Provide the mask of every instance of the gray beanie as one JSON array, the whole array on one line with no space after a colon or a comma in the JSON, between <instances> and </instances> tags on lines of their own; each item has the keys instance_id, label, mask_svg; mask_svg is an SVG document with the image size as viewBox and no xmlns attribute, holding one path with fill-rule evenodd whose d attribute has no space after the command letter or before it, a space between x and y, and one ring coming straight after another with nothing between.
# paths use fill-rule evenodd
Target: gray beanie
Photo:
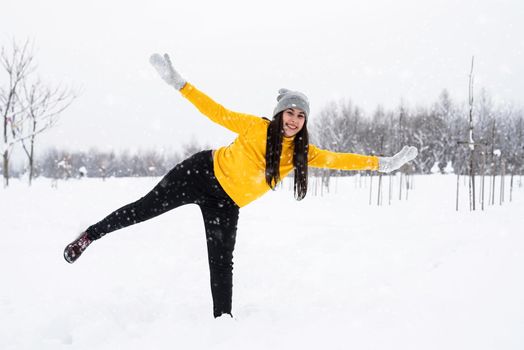
<instances>
[{"instance_id":1,"label":"gray beanie","mask_svg":"<svg viewBox=\"0 0 524 350\"><path fill-rule=\"evenodd\" d=\"M280 112L285 110L289 108L296 108L300 109L304 111L307 117L309 114L309 102L307 97L303 93L296 91L289 90L282 87L278 92L279 94L277 98L278 102L274 110L273 115L274 116Z\"/></svg>"}]
</instances>

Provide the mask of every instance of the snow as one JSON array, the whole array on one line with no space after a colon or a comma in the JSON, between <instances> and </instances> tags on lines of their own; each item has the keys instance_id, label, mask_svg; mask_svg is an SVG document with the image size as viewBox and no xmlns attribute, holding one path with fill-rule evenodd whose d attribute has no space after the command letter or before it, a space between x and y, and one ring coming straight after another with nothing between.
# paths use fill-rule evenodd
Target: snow
<instances>
[{"instance_id":1,"label":"snow","mask_svg":"<svg viewBox=\"0 0 524 350\"><path fill-rule=\"evenodd\" d=\"M417 176L408 200L399 201L396 193L391 205L368 205L369 188L356 186L353 178L338 179L330 194L313 197L313 183L305 200L296 203L287 181L279 191L271 192L241 210L235 251L233 319L213 319L203 222L197 205L181 207L152 220L113 233L94 243L74 265L67 264L62 257L63 249L79 232L120 206L140 197L158 182L158 178L112 179L91 179L60 181L54 189L50 180L37 179L31 188L15 180L8 189L0 189L1 234L0 255L0 349L221 349L425 349L524 349L524 283L522 277L524 262L524 238L523 231L524 187L515 187L512 202L486 207L485 211L469 212L463 197L460 211L455 211L456 176L450 175Z\"/></svg>"},{"instance_id":2,"label":"snow","mask_svg":"<svg viewBox=\"0 0 524 350\"><path fill-rule=\"evenodd\" d=\"M439 162L435 162L430 170L431 173L434 174L438 174L440 173L440 169L438 163Z\"/></svg>"},{"instance_id":3,"label":"snow","mask_svg":"<svg viewBox=\"0 0 524 350\"><path fill-rule=\"evenodd\" d=\"M448 162L444 170L445 173L448 174L452 174L453 172L453 168L452 161L448 161Z\"/></svg>"}]
</instances>

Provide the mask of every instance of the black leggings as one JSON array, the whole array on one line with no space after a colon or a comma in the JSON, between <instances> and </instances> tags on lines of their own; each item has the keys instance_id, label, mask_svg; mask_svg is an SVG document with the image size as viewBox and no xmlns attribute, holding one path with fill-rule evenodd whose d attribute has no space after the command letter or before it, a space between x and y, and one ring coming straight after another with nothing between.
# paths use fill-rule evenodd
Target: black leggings
<instances>
[{"instance_id":1,"label":"black leggings","mask_svg":"<svg viewBox=\"0 0 524 350\"><path fill-rule=\"evenodd\" d=\"M239 212L239 207L225 192L214 175L212 150L205 150L197 153L178 164L147 194L136 202L127 205L115 211L99 222L87 229L88 237L94 240L98 239L108 233L149 219L182 205L193 203L199 205L204 219L207 243L214 316L217 317L225 313L231 314L233 256Z\"/></svg>"}]
</instances>

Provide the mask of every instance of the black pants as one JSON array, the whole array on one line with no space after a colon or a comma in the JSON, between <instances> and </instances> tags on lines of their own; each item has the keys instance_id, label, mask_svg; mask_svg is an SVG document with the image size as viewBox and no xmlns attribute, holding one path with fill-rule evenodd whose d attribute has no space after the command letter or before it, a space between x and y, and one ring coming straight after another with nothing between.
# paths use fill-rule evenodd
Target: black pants
<instances>
[{"instance_id":1,"label":"black pants","mask_svg":"<svg viewBox=\"0 0 524 350\"><path fill-rule=\"evenodd\" d=\"M239 212L239 207L225 192L214 175L212 151L206 150L195 154L175 166L150 192L140 199L117 210L96 224L91 226L87 230L89 238L95 240L110 232L147 220L182 205L193 203L199 205L203 216L206 234L212 294L215 318L225 313L231 314L233 256Z\"/></svg>"}]
</instances>

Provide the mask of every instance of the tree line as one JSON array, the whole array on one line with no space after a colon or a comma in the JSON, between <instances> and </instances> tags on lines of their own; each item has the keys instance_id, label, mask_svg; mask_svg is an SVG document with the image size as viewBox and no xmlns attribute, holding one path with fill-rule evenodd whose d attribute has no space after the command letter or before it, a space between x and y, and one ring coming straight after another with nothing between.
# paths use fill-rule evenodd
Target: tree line
<instances>
[{"instance_id":1,"label":"tree line","mask_svg":"<svg viewBox=\"0 0 524 350\"><path fill-rule=\"evenodd\" d=\"M183 146L181 151L165 152L154 149L145 150L134 153L125 150L121 152L109 151L102 151L95 149L87 151L70 151L53 148L48 149L35 163L35 176L57 179L92 177L98 178L119 177L134 177L163 176L178 163L189 156L203 149L210 149L209 145L200 144L194 140ZM20 166L13 174L19 177L24 176L25 170Z\"/></svg>"},{"instance_id":2,"label":"tree line","mask_svg":"<svg viewBox=\"0 0 524 350\"><path fill-rule=\"evenodd\" d=\"M452 172L456 174L467 174L470 167L470 149L467 144L469 128L467 115L469 107L465 104L454 101L447 90L443 90L434 103L428 106L409 107L402 103L394 110L385 110L380 106L370 115L366 115L362 109L350 100L333 101L323 108L314 122L312 128L312 141L321 147L335 151L389 156L400 150L403 145L413 145L419 149L419 157L402 169L411 173L426 174L433 172ZM509 104L495 104L487 91L482 90L473 107L473 132L478 145L473 152L473 166L477 174L522 174L524 170L524 111Z\"/></svg>"},{"instance_id":3,"label":"tree line","mask_svg":"<svg viewBox=\"0 0 524 350\"><path fill-rule=\"evenodd\" d=\"M398 107L388 110L379 106L371 113L367 113L350 99L329 102L312 118L309 126L311 142L322 148L338 152L347 152L383 156L393 155L404 145L413 145L419 149L419 156L400 170L410 174L425 174L433 172L452 172L456 174L481 174L485 175L520 174L524 173L524 113L522 108L507 104L496 104L485 90L481 91L474 104L454 100L444 89L432 104L413 107L401 102ZM209 147L193 141L182 147L182 151L166 154L153 149L132 154L128 152L102 152L95 149L85 152L74 152L56 149L49 149L36 159L35 140L38 135L54 126L60 114L78 97L72 89L60 86L53 87L43 82L35 75L36 67L32 45L28 40L21 45L14 41L10 47L2 47L0 53L0 65L7 78L0 81L0 113L3 128L0 142L1 168L6 187L10 177L27 176L30 184L32 178L39 176L57 179L80 177L160 176L190 154ZM13 167L10 163L11 155L18 146L26 158L25 166ZM351 172L311 169L310 174L318 176L347 175ZM472 138L467 114L472 116L475 147L469 147Z\"/></svg>"},{"instance_id":4,"label":"tree line","mask_svg":"<svg viewBox=\"0 0 524 350\"><path fill-rule=\"evenodd\" d=\"M469 148L461 144L468 136L467 107L453 101L445 89L431 106L410 108L403 104L393 110L387 111L379 107L369 116L360 107L348 100L328 103L314 119L310 127L311 141L320 147L339 152L349 152L385 156L395 154L405 143L419 148L419 156L401 170L409 173L426 174L437 171L467 174L469 165ZM194 140L182 147L180 152L164 153L154 149L143 151L133 154L129 152L104 152L94 149L84 152L73 152L64 150L50 149L35 161L35 175L51 178L94 177L161 176L186 157L200 150L211 148ZM524 174L524 114L522 110L504 105L496 107L487 93L482 91L475 107L476 112L474 132L478 141L483 147L476 148L474 157L477 171L487 175L500 174ZM17 176L22 175L27 169L19 168L13 173ZM351 173L340 171L329 171L330 175ZM312 175L317 175L324 170L311 169Z\"/></svg>"}]
</instances>

